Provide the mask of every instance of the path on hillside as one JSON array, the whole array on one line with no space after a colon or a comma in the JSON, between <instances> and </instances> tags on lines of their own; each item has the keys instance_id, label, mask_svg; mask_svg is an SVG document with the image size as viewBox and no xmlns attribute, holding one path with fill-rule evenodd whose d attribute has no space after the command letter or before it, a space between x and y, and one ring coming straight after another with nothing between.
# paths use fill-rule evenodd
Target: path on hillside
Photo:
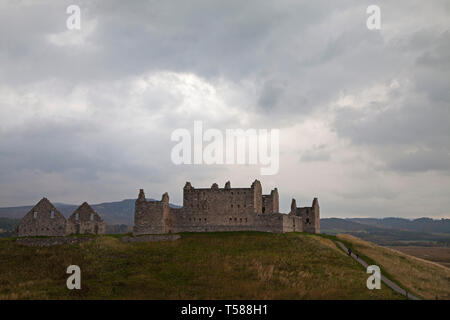
<instances>
[{"instance_id":1,"label":"path on hillside","mask_svg":"<svg viewBox=\"0 0 450 320\"><path fill-rule=\"evenodd\" d=\"M421 300L421 299L417 297L403 289L398 285L381 274L381 281L385 283L385 284L396 292L401 294L411 300ZM365 261L358 257L352 252L351 254L352 258L353 258L367 269L368 265ZM347 254L348 250L346 247L342 242L338 241L337 242L338 244Z\"/></svg>"}]
</instances>

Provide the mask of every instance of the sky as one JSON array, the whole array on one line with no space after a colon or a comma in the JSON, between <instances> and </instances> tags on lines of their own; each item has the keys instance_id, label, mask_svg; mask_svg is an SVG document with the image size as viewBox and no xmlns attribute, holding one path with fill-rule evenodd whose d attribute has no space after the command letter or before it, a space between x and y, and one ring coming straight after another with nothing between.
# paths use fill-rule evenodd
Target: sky
<instances>
[{"instance_id":1,"label":"sky","mask_svg":"<svg viewBox=\"0 0 450 320\"><path fill-rule=\"evenodd\" d=\"M46 195L53 202L77 204L87 201L93 203L135 198L143 187L147 197L158 199L168 191L171 203L182 204L182 187L189 180L194 187L210 187L215 181L221 188L229 179L232 187L249 187L255 179L261 180L264 194L277 186L280 196L280 210L288 213L292 197L299 206L310 206L314 197L318 197L322 217L419 217L450 218L450 2L437 0L362 1L358 0L324 1L232 1L193 0L189 1L122 1L0 0L0 206L31 205ZM171 160L171 133L178 128L193 130L194 121L202 121L205 128L279 129L280 133L280 167L276 175L261 175L259 165L175 165ZM70 15L65 10L73 3L81 8L81 30L68 30L66 23ZM368 5L380 6L381 26L380 30L369 30L366 25Z\"/></svg>"}]
</instances>

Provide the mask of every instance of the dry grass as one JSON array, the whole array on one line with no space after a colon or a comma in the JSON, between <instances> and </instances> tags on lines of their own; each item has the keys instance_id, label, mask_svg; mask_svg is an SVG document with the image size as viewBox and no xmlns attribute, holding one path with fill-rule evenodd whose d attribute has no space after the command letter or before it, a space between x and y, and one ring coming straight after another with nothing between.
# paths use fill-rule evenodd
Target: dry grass
<instances>
[{"instance_id":1,"label":"dry grass","mask_svg":"<svg viewBox=\"0 0 450 320\"><path fill-rule=\"evenodd\" d=\"M436 247L414 246L396 246L394 247L389 247L395 250L400 251L406 254L410 255L426 260L438 263L450 269L450 247Z\"/></svg>"},{"instance_id":2,"label":"dry grass","mask_svg":"<svg viewBox=\"0 0 450 320\"><path fill-rule=\"evenodd\" d=\"M231 233L211 233L183 234L181 239L169 242L137 243L122 243L118 237L108 236L100 237L93 241L75 245L63 245L45 248L25 247L8 240L0 240L0 299L192 299L403 299L387 287L380 290L367 290L366 285L367 275L362 267L339 250L331 240L314 235L298 234L274 234L251 232ZM80 265L82 273L82 289L69 291L65 284L67 278L66 267L72 264Z\"/></svg>"},{"instance_id":3,"label":"dry grass","mask_svg":"<svg viewBox=\"0 0 450 320\"><path fill-rule=\"evenodd\" d=\"M390 248L382 247L376 245L362 240L353 236L341 234L338 238L343 239L353 244L354 248L357 251L373 260L384 270L394 278L394 280L411 292L426 299L450 299L450 269L438 264L405 254L399 251Z\"/></svg>"}]
</instances>

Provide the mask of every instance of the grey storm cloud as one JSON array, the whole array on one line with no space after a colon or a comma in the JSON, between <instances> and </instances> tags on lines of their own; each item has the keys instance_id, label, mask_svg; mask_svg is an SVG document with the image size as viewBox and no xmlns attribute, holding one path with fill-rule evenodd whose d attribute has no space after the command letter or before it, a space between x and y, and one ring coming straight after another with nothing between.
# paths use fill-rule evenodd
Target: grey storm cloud
<instances>
[{"instance_id":1,"label":"grey storm cloud","mask_svg":"<svg viewBox=\"0 0 450 320\"><path fill-rule=\"evenodd\" d=\"M266 181L287 189L285 193L307 198L314 190L325 200L324 210L341 214L353 208L377 215L382 205L390 206L394 214L403 215L401 204L416 196L409 175L416 173L423 183L434 181L441 187L449 186L450 158L450 77L450 8L446 1L379 1L382 14L382 30L373 32L366 28L366 8L372 2L351 0L339 1L208 1L78 1L81 11L81 31L70 31L66 29L67 8L73 1L3 1L0 6L0 206L27 203L42 196L39 192L52 194L61 201L78 202L88 196L90 201L113 200L146 185L154 189L157 198L164 191L176 192L175 199L180 200L179 190L184 179L210 185L212 180L229 178L245 184L255 178L253 168L240 169L216 166L174 166L170 160L170 133L177 128L192 128L193 120L204 120L206 127L227 128L235 127L276 128L290 132L282 150L283 174ZM397 190L386 190L374 184L409 185L409 191L400 196ZM442 200L436 192L426 200L433 204ZM299 188L296 179L308 179L308 188ZM315 187L313 174L320 176L330 174ZM435 215L447 214L440 209L429 207ZM344 171L348 182L333 176ZM17 191L23 191L23 199L18 199ZM358 171L348 161L358 163ZM67 188L56 188L64 182ZM345 200L361 202L349 204Z\"/></svg>"},{"instance_id":2,"label":"grey storm cloud","mask_svg":"<svg viewBox=\"0 0 450 320\"><path fill-rule=\"evenodd\" d=\"M450 79L448 75L450 68L449 30L440 33L424 32L414 34L408 44L402 48L411 52L410 61L404 65L409 67L406 73L410 82L410 88L405 93L393 88L389 93L389 102L373 102L366 108L357 109L345 107L337 112L334 124L334 128L339 135L351 139L354 143L373 147L374 154L384 160L388 168L397 171L426 171L431 170L450 171L450 137L449 133L450 125ZM416 47L411 44L421 45L426 41L427 47ZM429 35L425 41L425 34Z\"/></svg>"}]
</instances>

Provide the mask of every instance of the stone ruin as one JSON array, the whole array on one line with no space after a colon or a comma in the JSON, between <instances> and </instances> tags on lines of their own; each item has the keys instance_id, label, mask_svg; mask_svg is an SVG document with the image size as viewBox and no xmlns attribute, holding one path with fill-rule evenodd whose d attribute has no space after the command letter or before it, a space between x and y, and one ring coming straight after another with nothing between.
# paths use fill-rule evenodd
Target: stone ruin
<instances>
[{"instance_id":1,"label":"stone ruin","mask_svg":"<svg viewBox=\"0 0 450 320\"><path fill-rule=\"evenodd\" d=\"M215 183L209 188L195 188L187 181L183 190L183 206L179 208L174 208L169 205L169 197L167 193L163 193L161 201L147 201L142 188L135 203L135 210L133 235L187 232L242 231L259 231L279 233L288 232L301 232L320 233L320 219L318 199L314 199L311 207L296 208L295 198L292 201L290 214L279 213L279 197L277 187L268 194L263 196L261 183L256 179L250 188L232 188L228 181L222 189Z\"/></svg>"},{"instance_id":2,"label":"stone ruin","mask_svg":"<svg viewBox=\"0 0 450 320\"><path fill-rule=\"evenodd\" d=\"M73 212L71 216L67 220L61 213L48 199L44 197L23 217L17 229L19 237L32 236L64 236L72 234L103 234L107 231L105 224L101 217L95 212L89 204L85 202Z\"/></svg>"},{"instance_id":3,"label":"stone ruin","mask_svg":"<svg viewBox=\"0 0 450 320\"><path fill-rule=\"evenodd\" d=\"M18 236L62 236L66 235L66 219L60 212L48 199L44 197L23 217L18 227Z\"/></svg>"},{"instance_id":4,"label":"stone ruin","mask_svg":"<svg viewBox=\"0 0 450 320\"><path fill-rule=\"evenodd\" d=\"M291 232L297 232L320 233L320 210L317 197L313 201L311 207L296 207L296 200L292 198L291 209L288 214L279 212L279 196L277 188L271 190L270 194L262 194L262 187L259 181L255 179L250 188L232 188L229 180L222 189L215 183L209 188L195 188L187 181L183 189L183 206L179 208L174 208L169 205L169 197L167 193L163 193L161 201L147 201L141 188L135 205L133 235L151 234L164 234L184 232L246 231L258 231L278 233ZM72 234L106 234L106 227L104 221L92 207L86 202L79 206L67 220L61 213L47 198L43 198L25 215L18 226L17 231L19 237L34 236L64 236Z\"/></svg>"},{"instance_id":5,"label":"stone ruin","mask_svg":"<svg viewBox=\"0 0 450 320\"><path fill-rule=\"evenodd\" d=\"M85 202L77 208L67 220L67 225L66 230L67 234L106 234L106 227L104 222L95 210L86 202Z\"/></svg>"}]
</instances>

